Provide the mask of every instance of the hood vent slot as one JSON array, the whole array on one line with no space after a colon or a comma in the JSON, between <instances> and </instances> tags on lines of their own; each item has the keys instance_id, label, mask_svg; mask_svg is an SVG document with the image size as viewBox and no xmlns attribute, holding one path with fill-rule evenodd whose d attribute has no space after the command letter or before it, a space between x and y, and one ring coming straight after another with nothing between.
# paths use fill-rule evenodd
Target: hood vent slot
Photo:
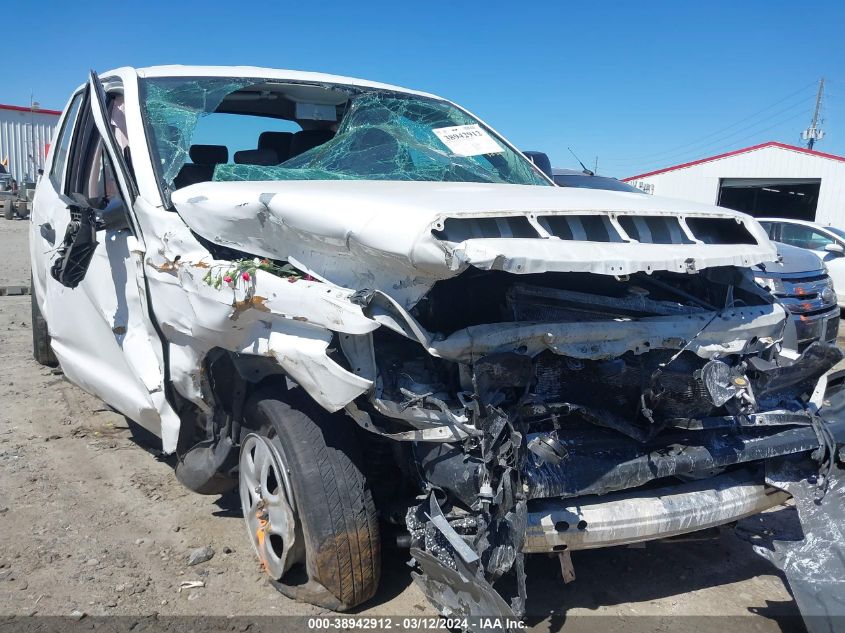
<instances>
[{"instance_id":1,"label":"hood vent slot","mask_svg":"<svg viewBox=\"0 0 845 633\"><path fill-rule=\"evenodd\" d=\"M745 224L729 218L687 217L686 222L696 238L707 244L744 244L757 245L757 241L748 230Z\"/></svg>"},{"instance_id":2,"label":"hood vent slot","mask_svg":"<svg viewBox=\"0 0 845 633\"><path fill-rule=\"evenodd\" d=\"M539 236L536 230L525 216L508 216L504 217L456 218L447 218L444 223L444 227L441 231L433 230L433 235L445 241L459 243L469 239L522 238L538 238Z\"/></svg>"},{"instance_id":3,"label":"hood vent slot","mask_svg":"<svg viewBox=\"0 0 845 633\"><path fill-rule=\"evenodd\" d=\"M680 224L679 219L673 216L655 216L621 215L616 217L628 236L642 243L663 244L691 244L694 242L688 238Z\"/></svg>"},{"instance_id":4,"label":"hood vent slot","mask_svg":"<svg viewBox=\"0 0 845 633\"><path fill-rule=\"evenodd\" d=\"M539 217L538 222L551 234L561 239L566 240L601 242L620 242L624 241L606 215L552 215Z\"/></svg>"}]
</instances>

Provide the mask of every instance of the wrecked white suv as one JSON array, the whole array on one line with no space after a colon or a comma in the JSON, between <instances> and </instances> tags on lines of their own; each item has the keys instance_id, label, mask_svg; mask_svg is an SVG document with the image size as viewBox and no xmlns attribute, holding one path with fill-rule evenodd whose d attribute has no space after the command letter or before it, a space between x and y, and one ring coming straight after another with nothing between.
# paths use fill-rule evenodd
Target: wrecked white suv
<instances>
[{"instance_id":1,"label":"wrecked white suv","mask_svg":"<svg viewBox=\"0 0 845 633\"><path fill-rule=\"evenodd\" d=\"M756 285L749 267L775 258L775 250L754 218L725 209L628 193L558 188L512 145L465 109L435 96L357 79L270 69L171 66L96 74L70 98L34 201L31 236L35 357L43 363L58 362L67 377L161 439L163 452L177 454L176 477L196 492L218 494L239 486L248 535L272 583L285 594L339 611L372 598L379 582L381 533L409 548L421 588L441 612L453 615L521 615L525 607L525 553L558 553L566 570L570 551L662 538L732 522L795 498L808 539L787 545L800 570L785 570L801 607L822 609L835 587L817 591L817 570L841 579L841 476L843 380L826 372L843 357L831 344L814 343L799 355L781 344L790 321L776 298ZM807 557L827 561L822 565L800 566Z\"/></svg>"}]
</instances>

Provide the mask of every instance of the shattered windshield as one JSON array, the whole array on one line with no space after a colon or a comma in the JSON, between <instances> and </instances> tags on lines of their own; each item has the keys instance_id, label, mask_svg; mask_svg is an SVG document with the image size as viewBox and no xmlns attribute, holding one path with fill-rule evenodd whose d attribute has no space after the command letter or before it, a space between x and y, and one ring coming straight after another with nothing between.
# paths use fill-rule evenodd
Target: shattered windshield
<instances>
[{"instance_id":1,"label":"shattered windshield","mask_svg":"<svg viewBox=\"0 0 845 633\"><path fill-rule=\"evenodd\" d=\"M455 106L442 100L392 91L340 85L272 83L254 79L220 78L158 78L142 80L142 102L156 170L163 186L170 191L198 182L213 181L321 180L399 180L550 185L532 164L479 121ZM232 140L234 125L203 126L205 118L229 121L247 118L267 122L266 131ZM297 127L295 131L274 131L280 123Z\"/></svg>"}]
</instances>

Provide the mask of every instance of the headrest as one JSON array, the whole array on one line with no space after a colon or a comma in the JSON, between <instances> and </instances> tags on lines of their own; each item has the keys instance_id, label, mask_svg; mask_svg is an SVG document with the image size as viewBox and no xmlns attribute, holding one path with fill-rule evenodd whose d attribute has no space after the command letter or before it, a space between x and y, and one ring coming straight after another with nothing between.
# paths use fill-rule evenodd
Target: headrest
<instances>
[{"instance_id":1,"label":"headrest","mask_svg":"<svg viewBox=\"0 0 845 633\"><path fill-rule=\"evenodd\" d=\"M190 147L189 152L190 158L194 164L211 165L220 164L224 164L228 162L228 150L226 146L222 145L211 145L195 144Z\"/></svg>"},{"instance_id":2,"label":"headrest","mask_svg":"<svg viewBox=\"0 0 845 633\"><path fill-rule=\"evenodd\" d=\"M287 156L290 150L290 147L293 136L293 132L282 132L266 131L261 133L258 139L258 149L270 149L276 151L280 157Z\"/></svg>"},{"instance_id":3,"label":"headrest","mask_svg":"<svg viewBox=\"0 0 845 633\"><path fill-rule=\"evenodd\" d=\"M310 149L326 142L334 136L334 132L330 130L302 130L294 134L291 142L290 155L296 156Z\"/></svg>"},{"instance_id":4,"label":"headrest","mask_svg":"<svg viewBox=\"0 0 845 633\"><path fill-rule=\"evenodd\" d=\"M237 164L243 164L267 166L276 165L280 162L276 151L269 149L256 149L252 150L243 150L235 152L233 161Z\"/></svg>"}]
</instances>

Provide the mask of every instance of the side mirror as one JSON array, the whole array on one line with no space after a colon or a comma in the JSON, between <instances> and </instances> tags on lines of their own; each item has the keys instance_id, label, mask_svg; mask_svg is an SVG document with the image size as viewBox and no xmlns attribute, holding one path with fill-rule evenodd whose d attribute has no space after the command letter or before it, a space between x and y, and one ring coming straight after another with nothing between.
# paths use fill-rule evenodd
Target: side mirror
<instances>
[{"instance_id":1,"label":"side mirror","mask_svg":"<svg viewBox=\"0 0 845 633\"><path fill-rule=\"evenodd\" d=\"M845 249L840 243L832 242L824 246L824 251L840 255L845 255Z\"/></svg>"}]
</instances>

